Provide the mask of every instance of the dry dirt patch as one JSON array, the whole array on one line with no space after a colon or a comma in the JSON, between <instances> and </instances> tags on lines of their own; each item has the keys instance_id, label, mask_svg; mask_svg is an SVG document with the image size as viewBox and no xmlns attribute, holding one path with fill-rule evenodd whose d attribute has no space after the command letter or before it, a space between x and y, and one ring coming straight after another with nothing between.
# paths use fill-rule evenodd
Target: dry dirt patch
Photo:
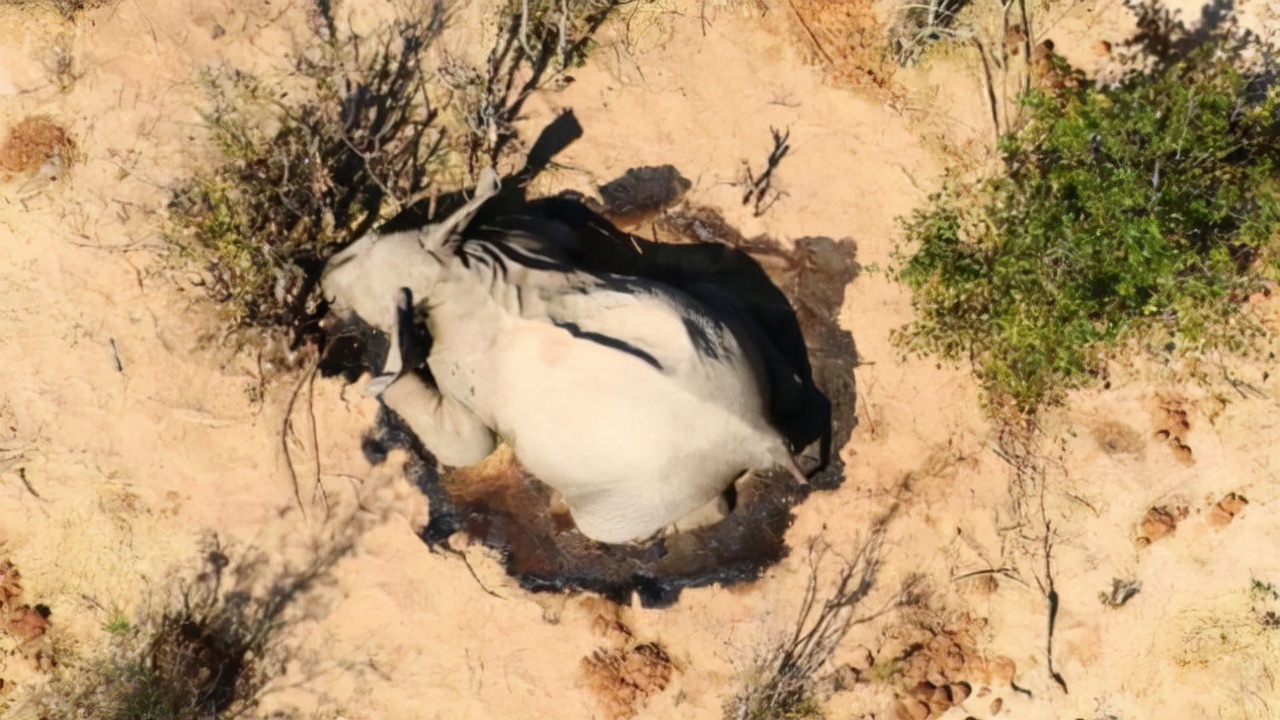
<instances>
[{"instance_id":1,"label":"dry dirt patch","mask_svg":"<svg viewBox=\"0 0 1280 720\"><path fill-rule=\"evenodd\" d=\"M28 177L39 172L47 174L50 180L56 180L58 175L73 163L76 153L76 144L67 131L48 116L36 115L27 117L11 128L4 143L0 148L0 179L9 180L15 177Z\"/></svg>"}]
</instances>

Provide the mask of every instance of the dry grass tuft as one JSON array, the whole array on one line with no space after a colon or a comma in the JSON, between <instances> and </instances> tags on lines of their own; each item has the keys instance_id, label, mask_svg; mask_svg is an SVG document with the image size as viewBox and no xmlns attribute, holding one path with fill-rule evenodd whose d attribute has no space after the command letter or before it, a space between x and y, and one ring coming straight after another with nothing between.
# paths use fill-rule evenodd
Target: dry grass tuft
<instances>
[{"instance_id":1,"label":"dry grass tuft","mask_svg":"<svg viewBox=\"0 0 1280 720\"><path fill-rule=\"evenodd\" d=\"M1091 427L1091 435L1100 448L1109 455L1127 455L1140 457L1144 454L1145 442L1141 434L1130 426L1122 422L1114 420L1102 420Z\"/></svg>"}]
</instances>

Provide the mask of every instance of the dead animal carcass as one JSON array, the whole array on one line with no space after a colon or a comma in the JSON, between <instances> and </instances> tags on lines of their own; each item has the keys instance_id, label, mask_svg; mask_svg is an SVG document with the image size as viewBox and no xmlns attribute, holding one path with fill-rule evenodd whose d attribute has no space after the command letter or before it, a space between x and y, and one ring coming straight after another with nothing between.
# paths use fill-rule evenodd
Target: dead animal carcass
<instances>
[{"instance_id":1,"label":"dead animal carcass","mask_svg":"<svg viewBox=\"0 0 1280 720\"><path fill-rule=\"evenodd\" d=\"M509 445L525 469L560 493L581 533L606 544L642 540L673 524L681 530L723 518L723 491L745 475L781 466L804 482L785 439L769 420L773 348L733 299L711 287L678 289L649 278L586 270L572 262L577 239L566 225L505 223L501 232L463 232L482 203L498 191L496 176L487 171L474 198L445 221L416 231L364 237L331 259L322 278L324 294L338 313L352 313L391 336L392 349L384 375L370 383L387 407L399 415L431 452L447 465L468 466L486 458L501 440ZM424 324L427 337L415 338Z\"/></svg>"}]
</instances>

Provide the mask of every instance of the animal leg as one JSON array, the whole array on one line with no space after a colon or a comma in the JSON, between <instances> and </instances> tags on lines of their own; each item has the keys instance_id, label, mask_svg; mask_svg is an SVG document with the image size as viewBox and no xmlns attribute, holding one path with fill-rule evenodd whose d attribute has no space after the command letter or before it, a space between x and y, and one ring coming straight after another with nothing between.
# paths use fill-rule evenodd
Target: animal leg
<instances>
[{"instance_id":1,"label":"animal leg","mask_svg":"<svg viewBox=\"0 0 1280 720\"><path fill-rule=\"evenodd\" d=\"M473 465L491 454L496 447L497 441L493 431L466 407L444 395L415 372L410 371L401 374L380 395L382 402L403 419L420 441L444 464L455 467Z\"/></svg>"},{"instance_id":2,"label":"animal leg","mask_svg":"<svg viewBox=\"0 0 1280 720\"><path fill-rule=\"evenodd\" d=\"M404 420L415 435L443 464L454 466L473 465L486 457L496 448L497 440L492 430L467 408L453 399L442 394L434 384L417 373L416 368L424 362L429 351L430 338L413 324L413 302L411 290L402 287L397 300L397 327L392 336L398 350L399 370L380 391L380 401ZM389 375L384 375L370 382L371 386Z\"/></svg>"},{"instance_id":3,"label":"animal leg","mask_svg":"<svg viewBox=\"0 0 1280 720\"><path fill-rule=\"evenodd\" d=\"M688 532L715 524L723 520L728 515L730 510L727 498L721 493L704 505L687 514L668 526L665 534L672 534L680 532Z\"/></svg>"}]
</instances>

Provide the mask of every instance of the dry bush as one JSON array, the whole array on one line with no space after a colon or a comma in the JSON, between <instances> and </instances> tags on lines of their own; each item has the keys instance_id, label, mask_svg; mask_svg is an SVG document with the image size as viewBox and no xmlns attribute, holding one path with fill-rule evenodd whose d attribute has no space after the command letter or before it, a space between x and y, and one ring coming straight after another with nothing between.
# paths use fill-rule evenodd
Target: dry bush
<instances>
[{"instance_id":1,"label":"dry bush","mask_svg":"<svg viewBox=\"0 0 1280 720\"><path fill-rule=\"evenodd\" d=\"M226 162L199 175L177 191L171 206L171 240L183 260L203 267L205 288L226 310L229 330L284 331L293 347L321 336L318 324L323 309L318 286L319 273L330 255L389 219L412 209L414 217L429 218L440 186L471 185L461 165L477 170L513 149L514 123L526 98L552 76L583 58L592 35L619 0L514 0L505 7L501 31L484 71L449 58L439 70L427 67L425 54L446 26L444 4L422 0L404 14L408 17L362 36L339 26L333 4L320 2L313 13L313 46L297 54L297 76L303 85L285 98L254 77L232 69L213 70L205 75L213 105L204 118Z\"/></svg>"},{"instance_id":2,"label":"dry bush","mask_svg":"<svg viewBox=\"0 0 1280 720\"><path fill-rule=\"evenodd\" d=\"M871 591L878 573L884 536L884 527L877 527L853 558L846 559L837 577L835 588L823 599L819 599L819 569L828 547L815 540L809 550L810 574L794 627L789 635L765 648L757 657L743 689L726 703L724 710L726 720L816 719L823 717L817 689L831 658L852 627L864 620L854 615L855 610ZM905 587L899 597L907 596L911 590Z\"/></svg>"},{"instance_id":3,"label":"dry bush","mask_svg":"<svg viewBox=\"0 0 1280 720\"><path fill-rule=\"evenodd\" d=\"M916 63L932 44L955 35L954 25L957 14L969 4L971 0L908 0L900 9L889 33L890 52L899 64L905 66Z\"/></svg>"},{"instance_id":4,"label":"dry bush","mask_svg":"<svg viewBox=\"0 0 1280 720\"><path fill-rule=\"evenodd\" d=\"M430 185L434 169L441 160L443 137L428 92L430 75L421 62L421 52L435 40L443 26L443 8L437 2L417 14L418 20L396 22L365 37L339 31L331 15L325 15L317 33L318 46L297 57L298 72L307 88L291 94L301 99L285 103L254 77L229 69L207 73L205 80L214 104L204 118L227 162L197 176L177 191L170 208L173 226L169 235L181 256L206 268L205 284L212 297L228 310L230 327L285 328L297 338L313 327L319 315L318 273L328 256L419 198Z\"/></svg>"},{"instance_id":5,"label":"dry bush","mask_svg":"<svg viewBox=\"0 0 1280 720\"><path fill-rule=\"evenodd\" d=\"M560 82L566 70L581 65L591 48L592 37L614 10L632 0L508 0L503 9L497 36L483 68L477 68L455 57L447 58L440 70L441 77L452 90L467 131L465 154L469 171L474 175L483 165L496 165L505 154L518 150L514 143L519 137L514 125L526 100L534 91Z\"/></svg>"},{"instance_id":6,"label":"dry bush","mask_svg":"<svg viewBox=\"0 0 1280 720\"><path fill-rule=\"evenodd\" d=\"M295 649L280 636L289 623L307 615L306 601L316 587L329 581L332 566L351 549L356 532L340 532L333 543L317 548L302 567L273 570L264 552L226 547L215 535L205 539L201 571L172 582L166 591L149 600L153 607L142 612L134 625L114 617L109 627L113 635L111 650L81 666L63 670L21 710L28 716L49 720L92 718L99 720L198 720L250 717L263 694L295 655ZM349 531L356 527L354 521L343 528Z\"/></svg>"},{"instance_id":7,"label":"dry bush","mask_svg":"<svg viewBox=\"0 0 1280 720\"><path fill-rule=\"evenodd\" d=\"M74 19L76 15L82 11L104 6L109 4L114 0L0 0L0 5L31 6L43 7L57 11L68 19Z\"/></svg>"}]
</instances>

